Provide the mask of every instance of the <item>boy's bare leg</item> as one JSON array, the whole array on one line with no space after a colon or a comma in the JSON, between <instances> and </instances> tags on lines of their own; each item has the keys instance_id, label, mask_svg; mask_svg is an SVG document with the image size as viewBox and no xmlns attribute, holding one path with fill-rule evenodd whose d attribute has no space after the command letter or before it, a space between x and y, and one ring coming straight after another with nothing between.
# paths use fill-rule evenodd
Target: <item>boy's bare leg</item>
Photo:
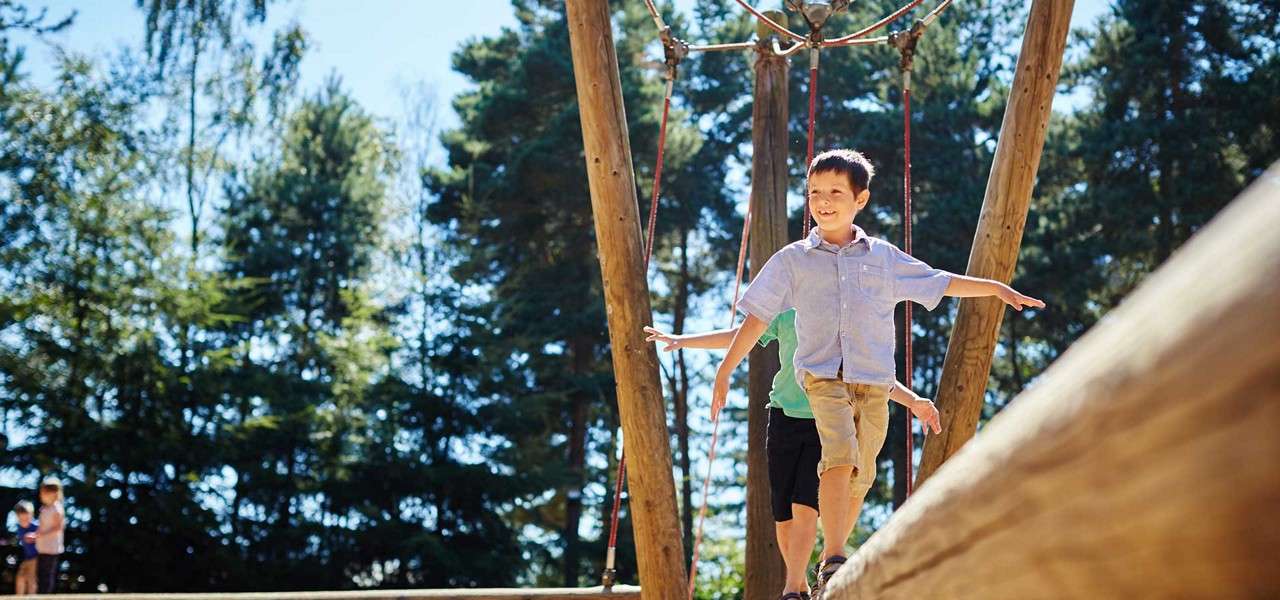
<instances>
[{"instance_id":1,"label":"boy's bare leg","mask_svg":"<svg viewBox=\"0 0 1280 600\"><path fill-rule=\"evenodd\" d=\"M775 523L780 551L783 557L786 568L786 581L783 593L808 591L807 569L810 556L816 540L818 513L811 507L793 503L792 508L793 519Z\"/></svg>"},{"instance_id":2,"label":"boy's bare leg","mask_svg":"<svg viewBox=\"0 0 1280 600\"><path fill-rule=\"evenodd\" d=\"M856 513L849 513L852 506L851 485L852 465L830 467L819 476L819 508L824 538L823 560L835 556L845 556L845 545L852 531L857 517ZM858 498L858 508L860 509L862 499Z\"/></svg>"}]
</instances>

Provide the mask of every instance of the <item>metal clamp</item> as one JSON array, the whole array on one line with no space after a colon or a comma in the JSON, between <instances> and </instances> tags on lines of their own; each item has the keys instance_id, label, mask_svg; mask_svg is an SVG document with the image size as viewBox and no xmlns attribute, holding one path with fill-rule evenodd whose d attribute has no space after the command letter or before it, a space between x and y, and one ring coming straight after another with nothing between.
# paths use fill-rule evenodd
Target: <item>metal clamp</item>
<instances>
[{"instance_id":1,"label":"metal clamp","mask_svg":"<svg viewBox=\"0 0 1280 600\"><path fill-rule=\"evenodd\" d=\"M672 70L676 69L681 61L689 55L689 44L673 35L669 25L659 31L659 36L663 46L664 54L664 61L668 68Z\"/></svg>"},{"instance_id":2,"label":"metal clamp","mask_svg":"<svg viewBox=\"0 0 1280 600\"><path fill-rule=\"evenodd\" d=\"M900 51L900 69L906 72L912 71L915 52L919 41L927 25L923 20L917 19L908 30L891 32L888 37L888 43Z\"/></svg>"},{"instance_id":3,"label":"metal clamp","mask_svg":"<svg viewBox=\"0 0 1280 600\"><path fill-rule=\"evenodd\" d=\"M846 9L851 0L786 0L785 4L787 8L802 15L814 33L821 29L831 16Z\"/></svg>"}]
</instances>

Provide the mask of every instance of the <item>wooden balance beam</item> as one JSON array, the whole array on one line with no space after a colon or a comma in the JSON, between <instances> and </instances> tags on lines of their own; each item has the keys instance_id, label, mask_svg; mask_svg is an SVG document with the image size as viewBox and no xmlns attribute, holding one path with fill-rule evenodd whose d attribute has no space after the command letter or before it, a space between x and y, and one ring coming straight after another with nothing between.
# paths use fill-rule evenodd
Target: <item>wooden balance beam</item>
<instances>
[{"instance_id":1,"label":"wooden balance beam","mask_svg":"<svg viewBox=\"0 0 1280 600\"><path fill-rule=\"evenodd\" d=\"M1280 598L1280 519L1280 362L1280 162L1276 164L1065 354L939 471L847 563L833 580L825 600L917 598Z\"/></svg>"},{"instance_id":2,"label":"wooden balance beam","mask_svg":"<svg viewBox=\"0 0 1280 600\"><path fill-rule=\"evenodd\" d=\"M456 598L466 600L640 600L640 587L619 585L606 592L601 587L587 588L554 588L530 589L486 588L430 590L391 590L231 593L80 594L46 596L51 599L76 600L253 600L436 600L448 598Z\"/></svg>"}]
</instances>

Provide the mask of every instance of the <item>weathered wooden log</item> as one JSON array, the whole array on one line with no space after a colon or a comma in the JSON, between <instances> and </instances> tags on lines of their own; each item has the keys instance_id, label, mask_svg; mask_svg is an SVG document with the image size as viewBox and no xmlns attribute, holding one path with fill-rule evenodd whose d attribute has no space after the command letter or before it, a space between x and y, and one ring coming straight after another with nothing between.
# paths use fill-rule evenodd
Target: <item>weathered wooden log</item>
<instances>
[{"instance_id":1,"label":"weathered wooden log","mask_svg":"<svg viewBox=\"0 0 1280 600\"><path fill-rule=\"evenodd\" d=\"M585 156L608 322L611 352L617 386L617 399L628 463L627 478L639 576L645 599L684 599L687 579L677 507L668 430L654 344L646 343L642 328L653 323L641 239L631 154L607 0L567 0L566 5L576 88L583 134Z\"/></svg>"},{"instance_id":2,"label":"weathered wooden log","mask_svg":"<svg viewBox=\"0 0 1280 600\"><path fill-rule=\"evenodd\" d=\"M788 243L786 206L788 133L787 58L773 55L768 27L757 27L758 47L755 53L753 90L752 137L753 146L751 179L750 272L753 278L776 251ZM747 495L747 537L744 580L744 599L749 600L770 600L777 597L785 582L785 569L779 549L772 512L765 443L768 415L767 406L773 378L780 367L775 344L765 348L754 346L749 357L748 460ZM784 17L780 11L768 11L771 17L781 21Z\"/></svg>"},{"instance_id":3,"label":"weathered wooden log","mask_svg":"<svg viewBox=\"0 0 1280 600\"><path fill-rule=\"evenodd\" d=\"M1032 4L1000 133L967 269L968 275L1009 282L1014 272L1062 61L1074 0L1035 0ZM962 298L946 354L936 402L942 414L943 434L926 436L917 481L918 486L974 435L981 414L996 341L1005 307L997 298ZM1034 295L1039 290L1027 290Z\"/></svg>"}]
</instances>

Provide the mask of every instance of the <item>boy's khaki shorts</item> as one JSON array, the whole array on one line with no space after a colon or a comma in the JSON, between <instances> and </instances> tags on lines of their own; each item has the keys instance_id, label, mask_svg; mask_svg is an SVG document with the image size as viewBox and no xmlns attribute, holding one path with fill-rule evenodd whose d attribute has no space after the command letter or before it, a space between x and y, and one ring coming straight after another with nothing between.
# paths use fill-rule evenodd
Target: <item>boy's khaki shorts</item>
<instances>
[{"instance_id":1,"label":"boy's khaki shorts","mask_svg":"<svg viewBox=\"0 0 1280 600\"><path fill-rule=\"evenodd\" d=\"M37 593L37 558L24 559L19 565L16 576L15 583L15 595L33 595Z\"/></svg>"},{"instance_id":2,"label":"boy's khaki shorts","mask_svg":"<svg viewBox=\"0 0 1280 600\"><path fill-rule=\"evenodd\" d=\"M805 372L803 386L808 397L822 446L822 456L818 466L818 475L833 467L853 466L852 485L854 493L865 492L871 488L876 474L876 458L885 441L889 417L888 402L889 386L868 384L849 384L837 379L822 379Z\"/></svg>"}]
</instances>

